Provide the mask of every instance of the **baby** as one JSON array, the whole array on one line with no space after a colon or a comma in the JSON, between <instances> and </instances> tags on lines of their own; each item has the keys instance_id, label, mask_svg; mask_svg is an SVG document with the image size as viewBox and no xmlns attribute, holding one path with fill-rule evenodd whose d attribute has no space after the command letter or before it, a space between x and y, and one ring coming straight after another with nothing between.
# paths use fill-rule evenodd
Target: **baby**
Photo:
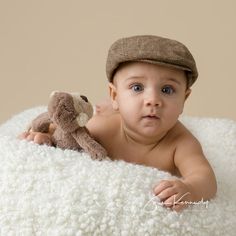
<instances>
[{"instance_id":1,"label":"baby","mask_svg":"<svg viewBox=\"0 0 236 236\"><path fill-rule=\"evenodd\" d=\"M169 39L156 36L146 35L118 39L111 47L108 54L106 69L109 82L110 100L97 105L97 112L88 123L87 127L91 134L107 151L110 158L114 160L122 160L133 163L154 167L180 177L180 179L162 180L152 191L159 197L165 206L177 211L187 206L186 202L193 202L211 199L216 193L217 186L214 173L203 152L199 142L178 119L183 110L184 104L191 92L190 88L197 78L198 74L194 59L189 51L182 43ZM53 126L49 134L26 132L20 137L39 143L50 143L50 136L53 131Z\"/></svg>"}]
</instances>

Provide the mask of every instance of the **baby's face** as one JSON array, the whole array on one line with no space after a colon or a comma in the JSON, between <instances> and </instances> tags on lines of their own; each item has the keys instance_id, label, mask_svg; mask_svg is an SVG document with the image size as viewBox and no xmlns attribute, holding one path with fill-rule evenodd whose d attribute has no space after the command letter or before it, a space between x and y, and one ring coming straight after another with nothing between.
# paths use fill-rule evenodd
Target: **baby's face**
<instances>
[{"instance_id":1,"label":"baby's face","mask_svg":"<svg viewBox=\"0 0 236 236\"><path fill-rule=\"evenodd\" d=\"M183 110L185 100L190 93L190 89L186 89L186 77L184 71L163 66L139 62L133 62L122 66L115 74L113 84L110 84L111 97L113 101L114 108L119 110L124 124L128 129L135 130L141 134L149 137L166 132L174 126Z\"/></svg>"}]
</instances>

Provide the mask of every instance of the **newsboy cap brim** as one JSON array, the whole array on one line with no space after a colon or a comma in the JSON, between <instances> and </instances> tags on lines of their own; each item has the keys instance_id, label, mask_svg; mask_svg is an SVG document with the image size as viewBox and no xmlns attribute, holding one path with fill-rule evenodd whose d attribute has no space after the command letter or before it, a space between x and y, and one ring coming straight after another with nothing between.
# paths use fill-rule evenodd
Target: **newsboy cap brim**
<instances>
[{"instance_id":1,"label":"newsboy cap brim","mask_svg":"<svg viewBox=\"0 0 236 236\"><path fill-rule=\"evenodd\" d=\"M115 73L120 65L126 62L143 62L161 65L183 70L186 71L188 82L189 87L195 82L198 76L198 73L195 61L192 55L186 46L179 42L175 40L170 39L157 36L149 35L137 35L139 36L134 36L120 39L114 42L111 46L108 52L106 67L106 73L109 81L112 82Z\"/></svg>"}]
</instances>

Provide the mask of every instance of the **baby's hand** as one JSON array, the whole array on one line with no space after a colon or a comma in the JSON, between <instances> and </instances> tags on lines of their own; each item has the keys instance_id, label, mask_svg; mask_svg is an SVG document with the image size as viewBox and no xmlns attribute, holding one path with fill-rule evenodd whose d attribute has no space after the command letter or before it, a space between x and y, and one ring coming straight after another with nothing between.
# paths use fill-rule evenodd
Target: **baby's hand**
<instances>
[{"instance_id":1,"label":"baby's hand","mask_svg":"<svg viewBox=\"0 0 236 236\"><path fill-rule=\"evenodd\" d=\"M29 131L25 131L27 132L24 132L17 137L22 140L24 139L28 141L33 141L33 142L41 145L45 144L51 146L52 144L51 138L51 134L49 133L45 133Z\"/></svg>"},{"instance_id":2,"label":"baby's hand","mask_svg":"<svg viewBox=\"0 0 236 236\"><path fill-rule=\"evenodd\" d=\"M164 206L171 208L176 211L179 211L183 209L188 206L187 202L190 202L192 198L191 193L189 188L184 182L180 180L175 179L173 180L163 180L154 188L154 192L157 197L159 197L162 202Z\"/></svg>"},{"instance_id":3,"label":"baby's hand","mask_svg":"<svg viewBox=\"0 0 236 236\"><path fill-rule=\"evenodd\" d=\"M36 132L31 129L28 131L26 131L19 135L18 138L22 140L24 139L28 141L33 141L33 142L41 145L45 144L51 146L53 145L52 138L52 136L56 128L56 127L52 122L49 126L49 129L47 133L37 132Z\"/></svg>"}]
</instances>

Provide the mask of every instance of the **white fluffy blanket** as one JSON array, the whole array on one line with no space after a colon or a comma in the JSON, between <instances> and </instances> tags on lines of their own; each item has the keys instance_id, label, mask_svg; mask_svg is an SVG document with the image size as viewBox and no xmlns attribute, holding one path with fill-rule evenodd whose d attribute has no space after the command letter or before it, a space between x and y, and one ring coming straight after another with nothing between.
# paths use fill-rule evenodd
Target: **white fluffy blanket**
<instances>
[{"instance_id":1,"label":"white fluffy blanket","mask_svg":"<svg viewBox=\"0 0 236 236\"><path fill-rule=\"evenodd\" d=\"M211 201L192 206L178 214L162 207L157 198L152 195L152 187L162 179L171 177L168 173L152 168L126 163L122 161L92 161L88 155L69 150L63 150L17 140L16 136L23 131L30 120L46 108L38 107L23 112L17 115L0 127L0 236L17 235L27 236L38 235L54 235L58 236L81 235L125 235L130 236L135 235L168 235L173 236L192 235L196 236L213 235L221 235L234 236L236 228L236 122L224 119L183 117L182 121L195 135L200 141L206 154L216 173L218 184L218 192L216 198Z\"/></svg>"}]
</instances>

